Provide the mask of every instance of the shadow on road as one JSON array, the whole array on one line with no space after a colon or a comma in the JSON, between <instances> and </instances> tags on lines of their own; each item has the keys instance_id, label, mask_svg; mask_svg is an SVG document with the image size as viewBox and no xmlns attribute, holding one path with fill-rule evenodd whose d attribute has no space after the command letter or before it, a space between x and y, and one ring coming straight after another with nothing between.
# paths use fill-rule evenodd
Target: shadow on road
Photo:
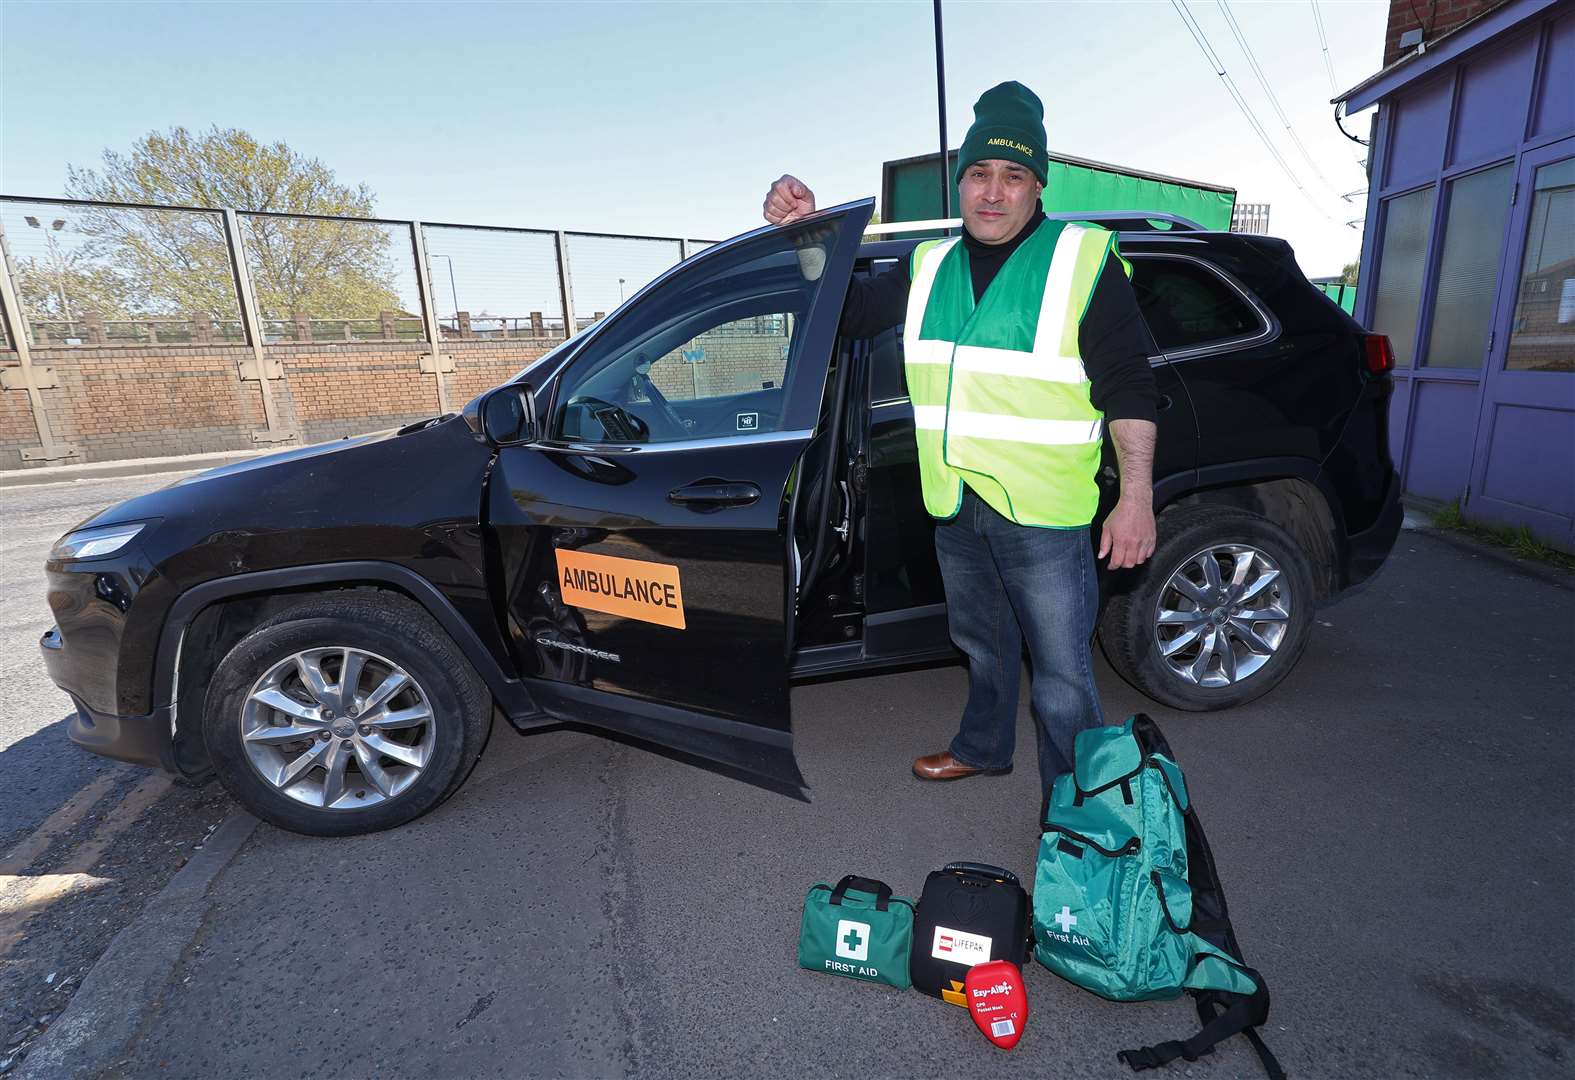
<instances>
[{"instance_id":1,"label":"shadow on road","mask_svg":"<svg viewBox=\"0 0 1575 1080\"><path fill-rule=\"evenodd\" d=\"M229 810L229 800L216 785L205 789L175 788L166 774L101 758L71 744L64 733L69 714L0 751L0 817L8 831L0 847L0 1076L23 1060L69 1002L79 983L117 933L133 920Z\"/></svg>"},{"instance_id":2,"label":"shadow on road","mask_svg":"<svg viewBox=\"0 0 1575 1080\"><path fill-rule=\"evenodd\" d=\"M0 856L5 855L13 846L94 781L108 774L131 773L132 767L90 753L72 744L66 736L66 724L75 714L69 713L0 751Z\"/></svg>"}]
</instances>

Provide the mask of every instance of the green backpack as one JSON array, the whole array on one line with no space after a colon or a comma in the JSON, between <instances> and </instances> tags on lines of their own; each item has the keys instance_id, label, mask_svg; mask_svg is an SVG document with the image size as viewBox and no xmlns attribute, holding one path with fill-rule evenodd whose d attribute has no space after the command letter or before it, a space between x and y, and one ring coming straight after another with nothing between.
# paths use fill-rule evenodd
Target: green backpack
<instances>
[{"instance_id":1,"label":"green backpack","mask_svg":"<svg viewBox=\"0 0 1575 1080\"><path fill-rule=\"evenodd\" d=\"M1140 1001L1193 993L1203 1028L1195 1037L1122 1052L1117 1056L1136 1070L1156 1067L1180 1057L1192 1062L1232 1034L1245 1033L1272 1078L1283 1080L1284 1073L1254 1029L1268 1020L1269 994L1261 975L1243 963L1208 844L1189 799L1185 779L1156 723L1141 713L1121 724L1082 731L1076 738L1075 771L1054 780L1041 839L1034 892L1034 952L1040 963L1065 979L1114 1001Z\"/></svg>"}]
</instances>

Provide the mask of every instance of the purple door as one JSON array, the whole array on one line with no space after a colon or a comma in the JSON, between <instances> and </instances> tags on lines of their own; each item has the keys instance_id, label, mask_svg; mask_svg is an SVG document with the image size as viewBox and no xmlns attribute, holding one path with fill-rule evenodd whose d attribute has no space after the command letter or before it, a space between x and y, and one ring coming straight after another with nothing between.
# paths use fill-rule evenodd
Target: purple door
<instances>
[{"instance_id":1,"label":"purple door","mask_svg":"<svg viewBox=\"0 0 1575 1080\"><path fill-rule=\"evenodd\" d=\"M1567 138L1521 155L1485 370L1467 502L1471 516L1527 526L1539 539L1575 551L1575 138Z\"/></svg>"}]
</instances>

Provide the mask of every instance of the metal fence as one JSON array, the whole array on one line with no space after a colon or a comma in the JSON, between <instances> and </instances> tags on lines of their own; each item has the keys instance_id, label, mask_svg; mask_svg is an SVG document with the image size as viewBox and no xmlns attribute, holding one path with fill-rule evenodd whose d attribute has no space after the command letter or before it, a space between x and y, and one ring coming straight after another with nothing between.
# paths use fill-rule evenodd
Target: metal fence
<instances>
[{"instance_id":1,"label":"metal fence","mask_svg":"<svg viewBox=\"0 0 1575 1080\"><path fill-rule=\"evenodd\" d=\"M168 207L0 196L0 246L9 283L0 340L8 350L18 336L34 348L141 346L292 345L356 342L441 342L461 340L558 339L594 323L670 266L713 242L688 239L237 211L223 208Z\"/></svg>"}]
</instances>

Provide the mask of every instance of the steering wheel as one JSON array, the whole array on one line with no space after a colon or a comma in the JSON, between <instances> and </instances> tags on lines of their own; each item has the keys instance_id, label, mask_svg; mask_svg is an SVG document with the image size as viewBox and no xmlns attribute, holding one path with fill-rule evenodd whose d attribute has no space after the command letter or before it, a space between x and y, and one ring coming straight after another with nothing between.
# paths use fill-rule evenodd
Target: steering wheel
<instances>
[{"instance_id":1,"label":"steering wheel","mask_svg":"<svg viewBox=\"0 0 1575 1080\"><path fill-rule=\"evenodd\" d=\"M683 418L673 407L670 402L650 378L648 372L637 368L633 380L657 408L666 422L672 427L674 435L687 434L691 428L691 423Z\"/></svg>"}]
</instances>

